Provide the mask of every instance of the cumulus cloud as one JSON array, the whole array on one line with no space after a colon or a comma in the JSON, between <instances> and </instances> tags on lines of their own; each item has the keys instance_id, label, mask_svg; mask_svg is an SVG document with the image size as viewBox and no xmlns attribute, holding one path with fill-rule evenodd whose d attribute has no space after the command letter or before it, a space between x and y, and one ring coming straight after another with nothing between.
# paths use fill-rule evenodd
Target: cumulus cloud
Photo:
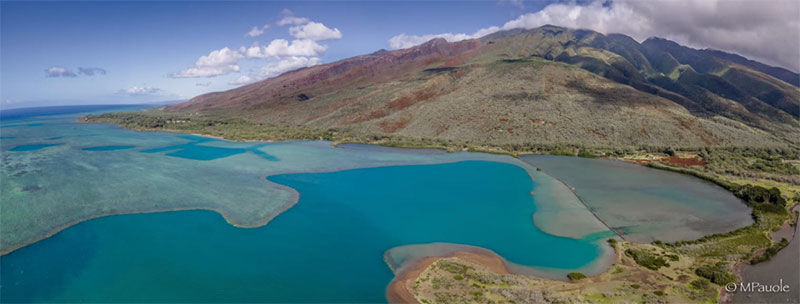
<instances>
[{"instance_id":1,"label":"cumulus cloud","mask_svg":"<svg viewBox=\"0 0 800 304\"><path fill-rule=\"evenodd\" d=\"M56 77L77 77L77 74L70 70L64 67L60 66L52 66L52 67L45 69L45 77L53 78Z\"/></svg>"},{"instance_id":2,"label":"cumulus cloud","mask_svg":"<svg viewBox=\"0 0 800 304\"><path fill-rule=\"evenodd\" d=\"M155 95L161 93L162 89L148 86L132 86L125 89L120 90L118 93L125 95L132 96L140 96Z\"/></svg>"},{"instance_id":3,"label":"cumulus cloud","mask_svg":"<svg viewBox=\"0 0 800 304\"><path fill-rule=\"evenodd\" d=\"M310 57L318 56L323 52L327 50L327 46L323 46L312 40L293 40L291 43L283 39L275 39L267 46L263 48L263 54L265 57L274 56L282 57L291 56L312 56Z\"/></svg>"},{"instance_id":4,"label":"cumulus cloud","mask_svg":"<svg viewBox=\"0 0 800 304\"><path fill-rule=\"evenodd\" d=\"M78 69L78 73L82 75L90 76L99 75L106 75L107 71L104 69L96 67L79 67Z\"/></svg>"},{"instance_id":5,"label":"cumulus cloud","mask_svg":"<svg viewBox=\"0 0 800 304\"><path fill-rule=\"evenodd\" d=\"M203 56L198 59L193 66L176 73L169 75L173 78L185 78L208 77L213 77L239 71L240 69L238 62L244 56L238 51L226 47L219 50L215 50L209 53L209 55Z\"/></svg>"},{"instance_id":6,"label":"cumulus cloud","mask_svg":"<svg viewBox=\"0 0 800 304\"><path fill-rule=\"evenodd\" d=\"M228 83L234 85L245 84L275 76L290 70L315 65L321 62L320 56L328 49L328 45L321 45L318 41L342 38L342 33L336 28L330 28L321 23L305 18L296 16L290 10L285 10L280 13L282 18L277 22L278 27L290 25L287 32L296 39L291 40L283 39L273 39L265 47L256 42L248 47L242 46L237 49L225 48L213 51L197 60L194 65L183 70L169 75L174 78L212 77L240 72L239 61L245 59L264 59L266 64L258 70L253 70L245 75L241 75ZM245 36L255 37L263 34L268 25L261 27L254 27ZM197 82L197 86L207 86Z\"/></svg>"},{"instance_id":7,"label":"cumulus cloud","mask_svg":"<svg viewBox=\"0 0 800 304\"><path fill-rule=\"evenodd\" d=\"M304 39L293 40L290 42L284 39L276 39L271 41L269 45L262 47L256 43L248 47L242 47L238 50L248 59L260 58L279 57L297 56L314 57L318 56L322 53L327 50L327 46L321 45L312 40Z\"/></svg>"},{"instance_id":8,"label":"cumulus cloud","mask_svg":"<svg viewBox=\"0 0 800 304\"><path fill-rule=\"evenodd\" d=\"M234 80L228 83L231 85L241 85L250 83L254 81L255 81L255 79L249 75L243 75Z\"/></svg>"},{"instance_id":9,"label":"cumulus cloud","mask_svg":"<svg viewBox=\"0 0 800 304\"><path fill-rule=\"evenodd\" d=\"M309 22L303 25L294 26L289 28L289 33L294 37L300 39L317 40L340 39L342 38L342 35L338 28L334 28L332 29L325 26L324 24L316 22Z\"/></svg>"},{"instance_id":10,"label":"cumulus cloud","mask_svg":"<svg viewBox=\"0 0 800 304\"><path fill-rule=\"evenodd\" d=\"M265 31L266 30L270 28L270 25L264 25L261 27L254 26L250 31L245 34L245 36L252 37L256 37L262 35Z\"/></svg>"},{"instance_id":11,"label":"cumulus cloud","mask_svg":"<svg viewBox=\"0 0 800 304\"><path fill-rule=\"evenodd\" d=\"M269 63L256 72L241 76L233 81L228 83L232 85L241 85L277 76L285 72L305 67L316 65L320 63L321 59L317 57L312 57L292 56L269 62Z\"/></svg>"},{"instance_id":12,"label":"cumulus cloud","mask_svg":"<svg viewBox=\"0 0 800 304\"><path fill-rule=\"evenodd\" d=\"M287 71L298 69L303 67L307 67L319 64L321 59L317 57L298 57L294 56L292 57L285 58L279 61L268 64L260 69L260 75L265 78L276 76Z\"/></svg>"},{"instance_id":13,"label":"cumulus cloud","mask_svg":"<svg viewBox=\"0 0 800 304\"><path fill-rule=\"evenodd\" d=\"M451 42L478 38L495 32L501 29L498 27L495 26L479 30L472 34L458 33L445 33L437 34L415 35L400 34L393 37L389 40L389 46L393 49L403 49L421 44L435 38L443 38L446 40Z\"/></svg>"},{"instance_id":14,"label":"cumulus cloud","mask_svg":"<svg viewBox=\"0 0 800 304\"><path fill-rule=\"evenodd\" d=\"M611 2L598 0L587 4L571 3L550 4L538 12L525 14L498 27L483 29L471 35L465 34L400 35L391 38L389 42L391 48L404 48L424 42L426 37L440 37L453 41L479 37L497 30L519 28L533 28L548 24L576 28L585 28L604 33L620 33L628 35L639 41L654 36L663 37L695 48L711 48L729 51L766 63L786 67L796 71L800 70L800 2L792 0L776 0L766 3L759 1L687 0L657 1L617 0Z\"/></svg>"}]
</instances>

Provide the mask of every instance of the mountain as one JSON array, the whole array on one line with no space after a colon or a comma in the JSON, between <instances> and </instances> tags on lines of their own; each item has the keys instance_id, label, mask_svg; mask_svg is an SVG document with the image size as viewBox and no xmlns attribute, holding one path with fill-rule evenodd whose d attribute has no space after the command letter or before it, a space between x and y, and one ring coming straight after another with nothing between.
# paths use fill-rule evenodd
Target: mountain
<instances>
[{"instance_id":1,"label":"mountain","mask_svg":"<svg viewBox=\"0 0 800 304\"><path fill-rule=\"evenodd\" d=\"M519 29L497 32L478 39L452 42L439 38L411 48L393 51L380 51L327 64L300 69L232 90L201 95L186 102L167 107L166 111L200 113L222 117L238 117L250 122L344 129L368 133L498 144L565 143L598 146L638 145L675 146L800 146L800 83L798 74L721 51L692 49L664 39L652 38L640 43L627 36L618 34L604 35L593 31L544 26L529 30Z\"/></svg>"}]
</instances>

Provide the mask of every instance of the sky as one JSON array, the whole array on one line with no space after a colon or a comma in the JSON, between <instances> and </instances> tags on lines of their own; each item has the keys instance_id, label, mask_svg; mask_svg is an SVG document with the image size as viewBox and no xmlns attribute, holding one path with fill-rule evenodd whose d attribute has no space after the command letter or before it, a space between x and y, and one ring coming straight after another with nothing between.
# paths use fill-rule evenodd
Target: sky
<instances>
[{"instance_id":1,"label":"sky","mask_svg":"<svg viewBox=\"0 0 800 304\"><path fill-rule=\"evenodd\" d=\"M800 1L768 0L656 0L502 1L428 1L422 2L396 1L204 2L173 1L119 2L0 2L0 109L52 105L137 103L186 99L208 92L226 90L271 77L293 69L330 62L379 50L411 47L436 37L454 41L479 37L500 30L515 28L532 28L547 24L595 30L604 33L624 33L641 42L651 36L663 37L692 47L720 49L795 71L800 70Z\"/></svg>"}]
</instances>

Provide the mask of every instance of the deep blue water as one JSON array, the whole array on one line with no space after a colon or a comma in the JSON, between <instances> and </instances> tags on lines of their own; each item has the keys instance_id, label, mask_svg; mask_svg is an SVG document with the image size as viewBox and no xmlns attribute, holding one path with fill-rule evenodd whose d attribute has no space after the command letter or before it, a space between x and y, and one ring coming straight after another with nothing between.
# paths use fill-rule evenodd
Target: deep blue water
<instances>
[{"instance_id":1,"label":"deep blue water","mask_svg":"<svg viewBox=\"0 0 800 304\"><path fill-rule=\"evenodd\" d=\"M90 112L102 110L110 110L134 107L142 108L147 106L141 105L74 105L70 106L55 106L45 107L23 108L4 110L0 111L0 120L5 121L9 121L45 115L57 115Z\"/></svg>"},{"instance_id":2,"label":"deep blue water","mask_svg":"<svg viewBox=\"0 0 800 304\"><path fill-rule=\"evenodd\" d=\"M232 227L213 211L188 211L104 217L78 224L50 238L12 252L1 259L2 302L32 301L107 302L385 302L385 288L394 276L383 260L383 253L392 247L417 243L448 242L479 246L490 249L518 264L574 269L590 263L601 253L598 245L587 241L557 237L543 233L533 225L531 218L536 209L530 191L536 187L522 168L510 164L482 161L468 161L448 164L384 167L324 173L287 174L268 177L271 181L290 186L300 192L300 202L264 227L249 229Z\"/></svg>"},{"instance_id":3,"label":"deep blue water","mask_svg":"<svg viewBox=\"0 0 800 304\"><path fill-rule=\"evenodd\" d=\"M18 152L29 151L33 151L43 149L48 147L57 146L60 144L29 144L27 145L18 145L8 150L11 151Z\"/></svg>"},{"instance_id":4,"label":"deep blue water","mask_svg":"<svg viewBox=\"0 0 800 304\"><path fill-rule=\"evenodd\" d=\"M137 147L133 145L109 145L107 146L103 146L87 147L82 149L85 151L111 151L122 150L129 149Z\"/></svg>"},{"instance_id":5,"label":"deep blue water","mask_svg":"<svg viewBox=\"0 0 800 304\"><path fill-rule=\"evenodd\" d=\"M259 156L264 159L271 161L278 161L277 158L269 154L257 149L265 145L262 143L257 143L247 148L237 148L219 147L200 145L214 140L214 139L195 136L180 136L191 141L187 143L143 150L140 152L149 153L169 152L164 155L188 159L206 161L218 159L249 152Z\"/></svg>"}]
</instances>

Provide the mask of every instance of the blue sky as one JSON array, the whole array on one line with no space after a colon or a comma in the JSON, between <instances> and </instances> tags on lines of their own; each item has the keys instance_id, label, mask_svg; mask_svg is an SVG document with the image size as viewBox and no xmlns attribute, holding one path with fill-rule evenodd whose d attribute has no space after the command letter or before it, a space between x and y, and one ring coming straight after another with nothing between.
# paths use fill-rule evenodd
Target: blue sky
<instances>
[{"instance_id":1,"label":"blue sky","mask_svg":"<svg viewBox=\"0 0 800 304\"><path fill-rule=\"evenodd\" d=\"M267 59L252 59L239 61L242 72L207 78L173 78L169 76L193 65L198 58L225 47L236 49L242 46L250 47L255 41L265 46L273 39L292 39L286 26L276 26L289 9L296 17L302 17L339 30L343 38L320 41L327 49L318 56L322 63L389 48L388 39L400 33L421 34L438 31L470 32L482 27L503 23L521 12L518 6L492 2L451 3L375 2L235 2L79 2L2 2L0 73L2 84L2 103L8 107L45 103L116 103L189 98L206 92L230 89L237 85L229 85L249 69L264 65ZM65 77L46 77L45 70L55 66L77 73L78 67L97 67L108 72L104 75ZM272 25L256 38L244 35L255 26L262 27L266 24ZM445 13L458 18L444 17ZM127 93L133 87L141 88Z\"/></svg>"},{"instance_id":2,"label":"blue sky","mask_svg":"<svg viewBox=\"0 0 800 304\"><path fill-rule=\"evenodd\" d=\"M670 38L688 45L732 50L775 64L791 61L796 48L791 46L788 55L766 53L746 44L731 44L730 39L715 40L674 26L669 32L670 21L646 13L654 7L644 7L636 1L626 2L619 0L612 3L587 1L562 3L506 1L440 2L55 2L0 2L0 106L7 108L56 104L102 103L130 103L190 98L203 93L230 89L243 84L274 76L283 71L307 65L330 62L383 49L407 47L436 36L452 40L470 38L497 30L516 27L534 27L546 23L574 27L585 27L604 32L623 32L639 40L654 35ZM793 14L775 17L772 11L759 12L758 8L742 7L750 15L766 15L764 20L755 20L769 31L781 30L778 26L788 18L791 32ZM715 8L702 10L687 5L665 5L664 9L691 9L701 12L690 17L689 22L709 19L707 15L722 15L720 20L734 16ZM634 16L622 16L628 23L640 22L627 28L620 26L620 11L632 11ZM733 36L738 27L728 26Z\"/></svg>"}]
</instances>

